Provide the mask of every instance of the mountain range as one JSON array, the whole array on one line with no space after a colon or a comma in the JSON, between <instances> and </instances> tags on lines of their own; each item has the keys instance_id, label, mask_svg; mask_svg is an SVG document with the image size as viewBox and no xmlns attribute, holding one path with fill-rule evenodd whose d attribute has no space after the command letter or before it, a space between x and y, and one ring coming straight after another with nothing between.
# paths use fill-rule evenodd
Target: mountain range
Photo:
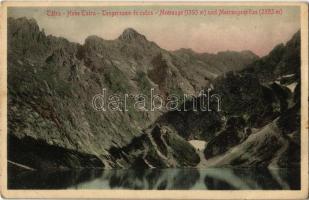
<instances>
[{"instance_id":1,"label":"mountain range","mask_svg":"<svg viewBox=\"0 0 309 200\"><path fill-rule=\"evenodd\" d=\"M190 49L182 49L175 51L168 51L159 47L156 43L150 41L143 35L131 28L126 29L116 40L105 40L97 36L88 36L83 44L73 43L64 38L46 35L34 19L20 18L8 18L8 159L14 163L19 163L34 169L89 167L120 168L130 168L208 166L239 166L246 167L273 166L290 167L299 166L299 141L300 79L300 32L296 33L288 43L276 46L267 56L260 58L251 51L226 51L215 54L205 53L197 53ZM152 88L164 97L173 94L191 94L196 97L183 103L200 100L199 91L210 86L222 97L222 112L184 111L173 111L159 110L154 112L138 111L129 106L129 112L115 112L108 110L104 112L96 112L91 105L93 95L102 93L102 88L108 88L110 92L122 94L126 93L135 94L144 93ZM191 140L204 140L207 144L202 153L197 151L189 142Z\"/></svg>"}]
</instances>

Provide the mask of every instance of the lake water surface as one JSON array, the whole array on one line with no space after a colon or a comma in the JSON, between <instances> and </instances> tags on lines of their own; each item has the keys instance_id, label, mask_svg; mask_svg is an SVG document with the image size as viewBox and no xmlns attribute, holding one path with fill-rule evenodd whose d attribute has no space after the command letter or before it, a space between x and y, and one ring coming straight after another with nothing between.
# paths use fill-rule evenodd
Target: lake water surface
<instances>
[{"instance_id":1,"label":"lake water surface","mask_svg":"<svg viewBox=\"0 0 309 200\"><path fill-rule=\"evenodd\" d=\"M59 171L26 171L17 173L9 170L8 177L8 185L10 189L127 189L150 190L156 189L161 190L249 190L247 189L257 190L261 189L266 190L293 190L300 189L300 175L299 170L289 169L241 169L219 168L198 169L194 168L178 169L169 168L171 169L115 169L111 170L91 169Z\"/></svg>"}]
</instances>

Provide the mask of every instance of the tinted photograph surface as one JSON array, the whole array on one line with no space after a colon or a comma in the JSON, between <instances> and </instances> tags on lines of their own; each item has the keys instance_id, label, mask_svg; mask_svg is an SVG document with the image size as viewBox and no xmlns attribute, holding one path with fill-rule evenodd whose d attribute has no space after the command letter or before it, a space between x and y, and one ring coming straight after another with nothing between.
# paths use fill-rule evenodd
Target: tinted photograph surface
<instances>
[{"instance_id":1,"label":"tinted photograph surface","mask_svg":"<svg viewBox=\"0 0 309 200\"><path fill-rule=\"evenodd\" d=\"M302 7L298 5L278 5L166 4L150 4L79 6L70 5L46 6L7 6L5 20L7 96L6 159L6 183L8 191L31 190L51 191L58 190L69 191L142 191L155 190L204 192L209 191L302 191L302 163L304 139L303 109L308 110L307 102L308 83L304 79L304 69L303 46Z\"/></svg>"}]
</instances>

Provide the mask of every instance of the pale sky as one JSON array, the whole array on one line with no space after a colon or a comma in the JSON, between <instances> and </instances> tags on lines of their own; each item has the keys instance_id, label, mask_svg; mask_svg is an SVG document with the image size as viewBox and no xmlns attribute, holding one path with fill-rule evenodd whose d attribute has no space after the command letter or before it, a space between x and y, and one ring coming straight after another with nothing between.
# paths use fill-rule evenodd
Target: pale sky
<instances>
[{"instance_id":1,"label":"pale sky","mask_svg":"<svg viewBox=\"0 0 309 200\"><path fill-rule=\"evenodd\" d=\"M266 7L269 8L278 8L282 9L282 15L238 15L210 16L212 15L200 16L149 16L145 17L137 16L129 16L108 17L104 16L76 17L66 17L68 16L52 17L46 15L48 8L9 8L8 15L12 17L26 17L36 19L41 29L44 28L46 34L50 34L64 37L71 41L83 44L85 39L90 35L96 35L105 39L115 39L127 28L132 28L146 36L148 40L153 41L163 48L169 50L175 50L181 48L190 48L197 52L217 53L219 51L233 50L237 51L246 50L250 50L260 56L268 54L274 46L280 43L284 43L289 40L296 31L300 29L300 18L299 7ZM116 11L133 10L137 10L141 11L146 9L154 12L163 9L171 10L196 9L214 10L217 9L228 9L237 10L250 8L256 10L262 7L216 7L212 6L194 7L178 7L166 6L164 7L152 6L139 7L125 7L61 8L50 9L66 14L68 10L81 11L82 9L95 11L100 14L102 10Z\"/></svg>"}]
</instances>

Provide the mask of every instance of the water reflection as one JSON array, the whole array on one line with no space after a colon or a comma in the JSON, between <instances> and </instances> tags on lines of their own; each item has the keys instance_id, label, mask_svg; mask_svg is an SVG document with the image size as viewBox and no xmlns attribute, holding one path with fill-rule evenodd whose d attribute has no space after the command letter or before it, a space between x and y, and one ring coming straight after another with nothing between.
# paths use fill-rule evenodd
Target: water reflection
<instances>
[{"instance_id":1,"label":"water reflection","mask_svg":"<svg viewBox=\"0 0 309 200\"><path fill-rule=\"evenodd\" d=\"M109 170L87 169L75 171L50 171L16 172L9 171L9 179L8 184L10 189L134 189L143 190L147 189L168 190L174 189L183 190L192 190L196 189L211 190L222 190L267 189L277 190L286 189L300 189L300 175L299 170L289 169L276 169L272 170L264 169L240 169L214 168L204 169L189 168L185 169L127 169Z\"/></svg>"},{"instance_id":2,"label":"water reflection","mask_svg":"<svg viewBox=\"0 0 309 200\"><path fill-rule=\"evenodd\" d=\"M131 170L113 170L109 172L111 173L106 173L106 176L99 179L102 181L109 180L109 185L111 189L117 189L121 188L132 189L157 189L161 190L168 189L191 189L198 180L199 180L200 176L198 169L156 169L138 170L140 171L129 169ZM81 185L82 188L85 185Z\"/></svg>"}]
</instances>

